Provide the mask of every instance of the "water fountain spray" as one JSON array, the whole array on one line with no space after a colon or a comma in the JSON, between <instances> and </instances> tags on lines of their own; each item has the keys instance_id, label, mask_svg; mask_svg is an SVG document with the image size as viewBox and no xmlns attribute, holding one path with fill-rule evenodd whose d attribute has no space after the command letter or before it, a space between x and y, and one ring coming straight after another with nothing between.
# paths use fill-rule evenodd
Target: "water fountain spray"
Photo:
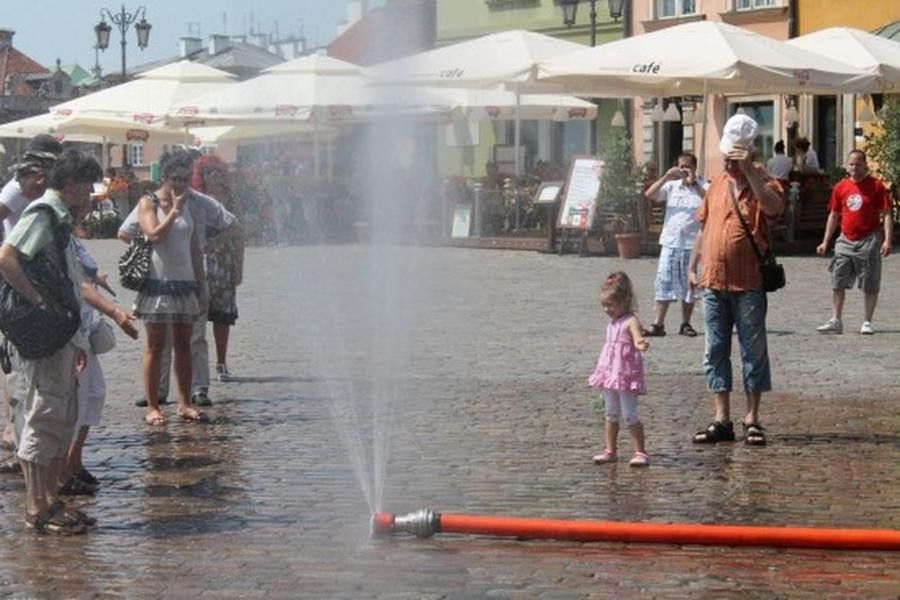
<instances>
[{"instance_id":1,"label":"water fountain spray","mask_svg":"<svg viewBox=\"0 0 900 600\"><path fill-rule=\"evenodd\" d=\"M549 539L586 542L619 542L688 545L750 546L852 550L900 551L900 531L890 530L718 525L583 521L443 514L426 508L406 515L377 512L372 516L372 533L377 536L405 534L428 538L438 533L470 534L528 539Z\"/></svg>"}]
</instances>

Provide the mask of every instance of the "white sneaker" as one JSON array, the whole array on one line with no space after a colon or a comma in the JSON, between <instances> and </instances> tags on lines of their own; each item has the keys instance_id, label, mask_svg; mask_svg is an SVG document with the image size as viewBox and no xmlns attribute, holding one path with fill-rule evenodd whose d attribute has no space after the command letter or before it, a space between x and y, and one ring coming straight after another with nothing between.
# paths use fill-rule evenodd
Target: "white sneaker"
<instances>
[{"instance_id":1,"label":"white sneaker","mask_svg":"<svg viewBox=\"0 0 900 600\"><path fill-rule=\"evenodd\" d=\"M870 321L864 321L860 329L860 334L867 335L871 335L875 333L874 329Z\"/></svg>"},{"instance_id":2,"label":"white sneaker","mask_svg":"<svg viewBox=\"0 0 900 600\"><path fill-rule=\"evenodd\" d=\"M816 331L820 333L827 333L842 334L843 329L841 320L836 319L830 319L824 324L816 328Z\"/></svg>"}]
</instances>

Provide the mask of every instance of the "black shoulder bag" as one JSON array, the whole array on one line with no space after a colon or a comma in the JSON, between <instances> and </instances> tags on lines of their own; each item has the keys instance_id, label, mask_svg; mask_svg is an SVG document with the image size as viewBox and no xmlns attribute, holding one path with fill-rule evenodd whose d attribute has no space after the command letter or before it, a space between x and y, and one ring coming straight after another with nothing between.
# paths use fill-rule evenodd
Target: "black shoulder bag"
<instances>
[{"instance_id":1,"label":"black shoulder bag","mask_svg":"<svg viewBox=\"0 0 900 600\"><path fill-rule=\"evenodd\" d=\"M131 242L118 261L118 268L121 285L127 289L140 292L144 287L151 273L152 243L140 232ZM157 205L158 201L155 194L152 194L153 204Z\"/></svg>"},{"instance_id":2,"label":"black shoulder bag","mask_svg":"<svg viewBox=\"0 0 900 600\"><path fill-rule=\"evenodd\" d=\"M769 248L764 255L760 252L750 229L739 208L734 191L733 186L729 186L730 197L736 214L738 217L759 261L763 283L763 287L766 292L773 292L783 288L786 284L786 279L783 266L777 263L776 258Z\"/></svg>"},{"instance_id":3,"label":"black shoulder bag","mask_svg":"<svg viewBox=\"0 0 900 600\"><path fill-rule=\"evenodd\" d=\"M52 208L39 205L38 210L49 212L54 233L54 242L47 245L30 260L20 260L21 267L28 280L43 298L45 305L40 308L21 295L4 279L0 277L0 330L22 358L33 360L50 356L65 346L77 331L81 323L80 306L67 272L65 252L70 240L71 226L60 222ZM52 251L58 254L55 258L51 256Z\"/></svg>"}]
</instances>

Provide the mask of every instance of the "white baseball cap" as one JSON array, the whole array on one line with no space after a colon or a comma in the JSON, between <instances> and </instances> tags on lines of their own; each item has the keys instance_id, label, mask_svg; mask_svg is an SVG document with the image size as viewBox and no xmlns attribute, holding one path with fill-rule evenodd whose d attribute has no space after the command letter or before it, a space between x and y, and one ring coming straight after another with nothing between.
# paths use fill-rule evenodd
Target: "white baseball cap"
<instances>
[{"instance_id":1,"label":"white baseball cap","mask_svg":"<svg viewBox=\"0 0 900 600\"><path fill-rule=\"evenodd\" d=\"M726 123L724 127L720 144L720 151L724 154L728 154L733 148L734 144L739 143L745 145L749 150L753 150L753 142L757 136L758 128L758 123L753 119L745 114L734 114Z\"/></svg>"}]
</instances>

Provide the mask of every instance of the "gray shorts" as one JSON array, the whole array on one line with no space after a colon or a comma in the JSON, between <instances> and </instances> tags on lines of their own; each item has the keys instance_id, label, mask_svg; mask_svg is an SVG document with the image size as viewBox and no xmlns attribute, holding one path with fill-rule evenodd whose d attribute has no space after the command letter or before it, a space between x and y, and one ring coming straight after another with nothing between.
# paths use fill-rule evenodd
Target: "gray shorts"
<instances>
[{"instance_id":1,"label":"gray shorts","mask_svg":"<svg viewBox=\"0 0 900 600\"><path fill-rule=\"evenodd\" d=\"M843 235L839 236L835 244L834 255L828 270L832 273L832 289L849 289L853 287L854 283L866 293L879 292L882 266L882 260L880 249L883 239L883 232L879 230L864 238L854 242L846 239Z\"/></svg>"}]
</instances>

